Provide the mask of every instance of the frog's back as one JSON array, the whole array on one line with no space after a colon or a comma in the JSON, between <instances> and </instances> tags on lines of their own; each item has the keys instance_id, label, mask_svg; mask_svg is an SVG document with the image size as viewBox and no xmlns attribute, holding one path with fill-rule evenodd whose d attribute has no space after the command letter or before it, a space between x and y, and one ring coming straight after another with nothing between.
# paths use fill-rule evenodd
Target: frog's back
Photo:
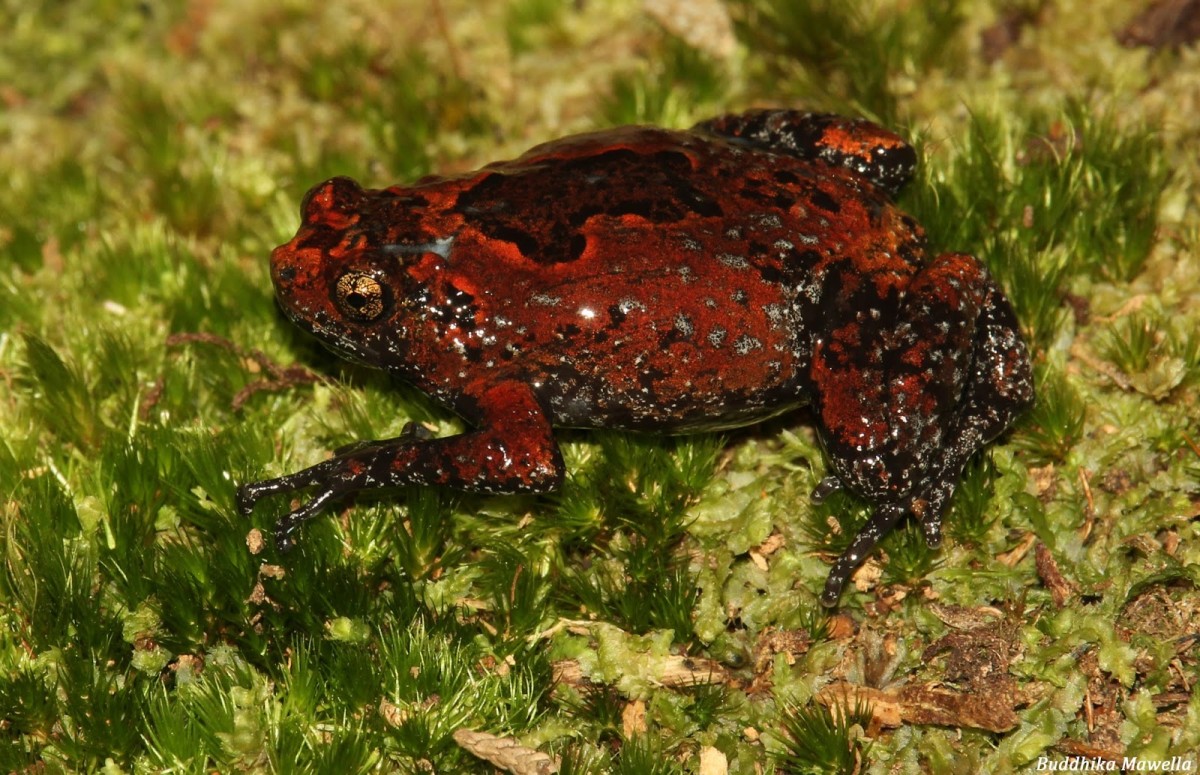
<instances>
[{"instance_id":1,"label":"frog's back","mask_svg":"<svg viewBox=\"0 0 1200 775\"><path fill-rule=\"evenodd\" d=\"M477 230L484 239L510 243L521 263L554 267L555 275L594 275L606 264L623 273L633 265L662 268L673 262L705 260L800 283L840 262L864 256L893 256L898 260L888 269L907 274L906 268L923 260L923 238L919 227L892 204L889 190L862 173L815 158L803 158L772 145L703 131L674 131L648 127L626 127L570 137L534 148L518 159L485 167L454 197L452 209L471 230ZM877 271L878 266L855 266L857 273Z\"/></svg>"},{"instance_id":2,"label":"frog's back","mask_svg":"<svg viewBox=\"0 0 1200 775\"><path fill-rule=\"evenodd\" d=\"M711 134L633 127L570 138L535 148L517 160L485 167L455 193L452 208L462 224L446 264L449 285L489 291L474 293L477 348L471 358L535 384L558 425L685 429L742 425L807 401L810 358L827 287L880 267L839 268L882 253L895 257L893 270L906 273L909 259L895 243L915 236L884 194L850 171Z\"/></svg>"}]
</instances>

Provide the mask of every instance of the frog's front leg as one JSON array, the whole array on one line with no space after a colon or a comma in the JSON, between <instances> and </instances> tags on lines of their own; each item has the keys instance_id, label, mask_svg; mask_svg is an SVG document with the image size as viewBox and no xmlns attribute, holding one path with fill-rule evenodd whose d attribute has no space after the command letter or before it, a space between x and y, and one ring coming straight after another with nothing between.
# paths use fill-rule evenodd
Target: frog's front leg
<instances>
[{"instance_id":1,"label":"frog's front leg","mask_svg":"<svg viewBox=\"0 0 1200 775\"><path fill-rule=\"evenodd\" d=\"M940 545L942 517L968 459L1005 429L1033 400L1030 363L1010 305L978 260L962 253L939 256L914 277L891 319L872 309L837 327L814 348L813 369L820 429L836 475L850 488L874 504L874 514L832 568L821 601L828 606L835 605L846 580L882 537L908 512L920 520L928 545Z\"/></svg>"},{"instance_id":2,"label":"frog's front leg","mask_svg":"<svg viewBox=\"0 0 1200 775\"><path fill-rule=\"evenodd\" d=\"M277 521L276 541L279 551L290 550L299 526L345 496L362 490L410 485L442 485L475 492L493 493L546 492L557 488L564 477L564 467L548 416L528 385L511 381L481 392L477 400L477 430L456 436L432 439L408 430L396 439L351 445L333 458L293 474L241 486L237 494L238 509L248 516L257 501L266 496L315 488L311 499Z\"/></svg>"}]
</instances>

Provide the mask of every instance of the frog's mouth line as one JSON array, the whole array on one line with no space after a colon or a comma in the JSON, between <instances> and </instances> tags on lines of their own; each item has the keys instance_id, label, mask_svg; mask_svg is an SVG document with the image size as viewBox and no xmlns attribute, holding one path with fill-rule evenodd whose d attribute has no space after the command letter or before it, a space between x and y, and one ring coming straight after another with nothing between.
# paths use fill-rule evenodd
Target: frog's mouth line
<instances>
[{"instance_id":1,"label":"frog's mouth line","mask_svg":"<svg viewBox=\"0 0 1200 775\"><path fill-rule=\"evenodd\" d=\"M369 345L378 338L362 333L352 334L346 330L346 325L327 312L319 311L310 315L301 308L290 304L276 294L276 305L288 320L311 335L325 348L347 361L376 368L378 360L385 355L384 350Z\"/></svg>"}]
</instances>

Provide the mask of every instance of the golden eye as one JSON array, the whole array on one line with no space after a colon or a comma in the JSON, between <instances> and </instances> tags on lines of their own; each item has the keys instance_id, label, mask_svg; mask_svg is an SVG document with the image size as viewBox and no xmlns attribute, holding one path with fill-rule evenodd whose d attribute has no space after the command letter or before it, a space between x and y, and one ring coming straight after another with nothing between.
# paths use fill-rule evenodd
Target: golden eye
<instances>
[{"instance_id":1,"label":"golden eye","mask_svg":"<svg viewBox=\"0 0 1200 775\"><path fill-rule=\"evenodd\" d=\"M375 278L365 273L352 271L342 275L338 280L335 287L335 299L342 312L353 319L364 322L369 322L377 319L384 314L389 299L386 288Z\"/></svg>"}]
</instances>

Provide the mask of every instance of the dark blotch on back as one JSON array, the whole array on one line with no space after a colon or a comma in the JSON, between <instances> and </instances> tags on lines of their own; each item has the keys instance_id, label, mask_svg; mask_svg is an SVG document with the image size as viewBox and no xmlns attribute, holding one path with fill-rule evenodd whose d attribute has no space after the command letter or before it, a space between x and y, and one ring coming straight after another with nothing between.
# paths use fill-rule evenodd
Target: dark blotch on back
<instances>
[{"instance_id":1,"label":"dark blotch on back","mask_svg":"<svg viewBox=\"0 0 1200 775\"><path fill-rule=\"evenodd\" d=\"M523 161L491 172L459 195L456 207L485 237L514 243L526 259L541 264L565 263L579 259L587 246L582 230L592 217L636 216L654 224L671 224L692 216L719 217L724 212L715 196L695 186L690 158L681 151L666 150L646 155L622 147L582 158L559 160L549 157L542 163Z\"/></svg>"},{"instance_id":2,"label":"dark blotch on back","mask_svg":"<svg viewBox=\"0 0 1200 775\"><path fill-rule=\"evenodd\" d=\"M523 255L530 256L538 255L543 249L534 235L528 231L507 225L500 224L495 226L492 232L487 236L510 242L516 245Z\"/></svg>"},{"instance_id":3,"label":"dark blotch on back","mask_svg":"<svg viewBox=\"0 0 1200 775\"><path fill-rule=\"evenodd\" d=\"M841 207L837 200L821 189L815 188L809 194L810 201L817 207L828 212L835 214L840 213Z\"/></svg>"}]
</instances>

